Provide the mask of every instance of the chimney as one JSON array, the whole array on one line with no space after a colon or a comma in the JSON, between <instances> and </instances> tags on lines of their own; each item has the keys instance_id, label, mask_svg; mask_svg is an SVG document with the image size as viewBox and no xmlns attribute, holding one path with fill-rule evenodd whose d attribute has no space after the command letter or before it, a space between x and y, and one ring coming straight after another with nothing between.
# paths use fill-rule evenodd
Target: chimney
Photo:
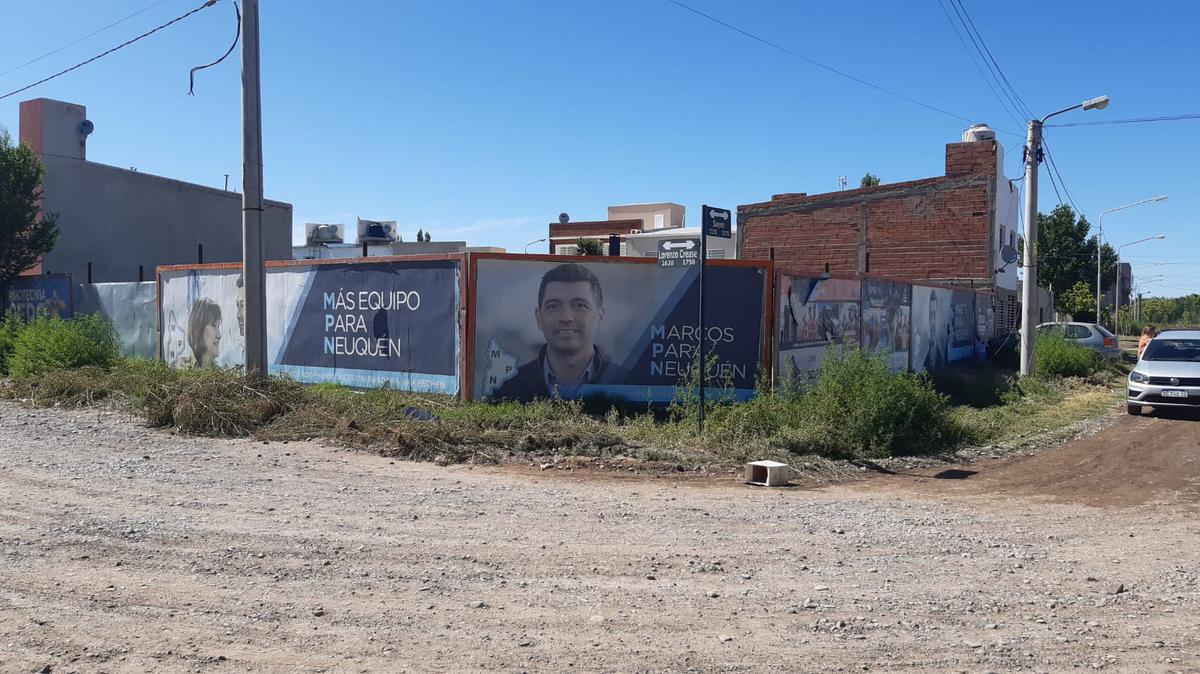
<instances>
[{"instance_id":1,"label":"chimney","mask_svg":"<svg viewBox=\"0 0 1200 674\"><path fill-rule=\"evenodd\" d=\"M44 98L21 101L19 111L19 140L29 146L36 154L86 160L86 139L92 129L92 123L86 119L86 110L85 106Z\"/></svg>"}]
</instances>

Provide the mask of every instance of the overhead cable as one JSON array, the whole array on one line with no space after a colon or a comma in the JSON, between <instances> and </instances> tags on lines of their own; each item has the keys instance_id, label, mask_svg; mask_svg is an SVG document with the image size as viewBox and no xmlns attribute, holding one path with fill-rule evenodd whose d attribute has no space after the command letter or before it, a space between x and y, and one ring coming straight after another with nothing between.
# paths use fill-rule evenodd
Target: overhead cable
<instances>
[{"instance_id":1,"label":"overhead cable","mask_svg":"<svg viewBox=\"0 0 1200 674\"><path fill-rule=\"evenodd\" d=\"M128 15L73 41L48 52L5 71L0 72L0 78L62 51L137 16L163 4L170 0L158 0L158 1L133 13Z\"/></svg>"},{"instance_id":2,"label":"overhead cable","mask_svg":"<svg viewBox=\"0 0 1200 674\"><path fill-rule=\"evenodd\" d=\"M191 16L202 10L215 4L218 0L206 0L202 5L188 12L135 37L94 57L30 84L0 96L0 101L57 78L100 59Z\"/></svg>"},{"instance_id":3,"label":"overhead cable","mask_svg":"<svg viewBox=\"0 0 1200 674\"><path fill-rule=\"evenodd\" d=\"M668 2L717 24L809 64L889 95L930 110L973 124L978 123L978 120L969 118L932 105L868 81L808 57L769 40L749 32L690 6L678 0L666 0ZM1020 135L1009 131L1001 131L1014 135Z\"/></svg>"}]
</instances>

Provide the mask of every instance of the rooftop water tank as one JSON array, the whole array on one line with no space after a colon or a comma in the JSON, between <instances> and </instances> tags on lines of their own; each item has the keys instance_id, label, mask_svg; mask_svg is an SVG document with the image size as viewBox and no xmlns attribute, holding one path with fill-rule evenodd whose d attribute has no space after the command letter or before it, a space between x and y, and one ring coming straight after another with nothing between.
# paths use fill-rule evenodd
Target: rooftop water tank
<instances>
[{"instance_id":1,"label":"rooftop water tank","mask_svg":"<svg viewBox=\"0 0 1200 674\"><path fill-rule=\"evenodd\" d=\"M986 124L975 124L965 130L962 135L962 142L972 142L994 140L996 139L996 134L994 130Z\"/></svg>"}]
</instances>

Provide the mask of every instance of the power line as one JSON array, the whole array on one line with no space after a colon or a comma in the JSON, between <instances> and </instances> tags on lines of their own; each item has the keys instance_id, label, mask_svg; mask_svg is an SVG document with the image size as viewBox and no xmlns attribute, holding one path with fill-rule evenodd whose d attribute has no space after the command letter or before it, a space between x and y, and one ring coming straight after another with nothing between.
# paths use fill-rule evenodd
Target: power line
<instances>
[{"instance_id":1,"label":"power line","mask_svg":"<svg viewBox=\"0 0 1200 674\"><path fill-rule=\"evenodd\" d=\"M73 41L44 54L5 71L0 73L0 77L5 76L32 64L42 60L90 38L169 1L170 0L159 0L159 1L124 17Z\"/></svg>"},{"instance_id":2,"label":"power line","mask_svg":"<svg viewBox=\"0 0 1200 674\"><path fill-rule=\"evenodd\" d=\"M985 52L987 57L990 61L999 75L1004 85L1016 100L1019 105L1018 111L1023 111L1028 118L1033 118L1032 110L1025 103L1007 77L998 62L992 54L981 34L976 27L965 6L961 0L951 0L952 4L957 4L970 26L971 30L973 30Z\"/></svg>"},{"instance_id":3,"label":"power line","mask_svg":"<svg viewBox=\"0 0 1200 674\"><path fill-rule=\"evenodd\" d=\"M206 0L202 5L188 12L102 53L87 60L21 88L0 96L0 101L49 81L89 64L157 32L189 17L194 14L215 4L218 0Z\"/></svg>"},{"instance_id":4,"label":"power line","mask_svg":"<svg viewBox=\"0 0 1200 674\"><path fill-rule=\"evenodd\" d=\"M1045 125L1048 128L1059 128L1083 126L1109 125L1120 124L1143 123L1200 119L1200 113L1185 114L1165 116L1096 121L1056 124Z\"/></svg>"},{"instance_id":5,"label":"power line","mask_svg":"<svg viewBox=\"0 0 1200 674\"><path fill-rule=\"evenodd\" d=\"M1067 196L1068 201L1075 210L1077 214L1082 215L1082 212L1076 204L1070 191L1058 168L1048 145L1043 137L1042 146L1045 150L1046 155L1049 161L1049 165L1053 174L1057 175L1058 181L1062 186L1063 191Z\"/></svg>"},{"instance_id":6,"label":"power line","mask_svg":"<svg viewBox=\"0 0 1200 674\"><path fill-rule=\"evenodd\" d=\"M923 102L916 99L865 80L805 56L769 40L756 35L692 7L677 0L666 0L670 3L724 27L802 61L886 94L925 108L972 124L978 121ZM1019 135L1009 131L1001 131L1014 135Z\"/></svg>"},{"instance_id":7,"label":"power line","mask_svg":"<svg viewBox=\"0 0 1200 674\"><path fill-rule=\"evenodd\" d=\"M951 6L979 55L983 60L989 71L990 75L1014 109L1020 114L1028 115L1019 96L1004 77L982 38L978 32L962 4L956 0L950 0Z\"/></svg>"},{"instance_id":8,"label":"power line","mask_svg":"<svg viewBox=\"0 0 1200 674\"><path fill-rule=\"evenodd\" d=\"M971 50L962 36L962 32L951 17L942 0L937 0L940 9L950 25L960 43L971 60L977 71L1002 108L1019 129L1021 123L992 83L992 79L984 70L975 52Z\"/></svg>"}]
</instances>

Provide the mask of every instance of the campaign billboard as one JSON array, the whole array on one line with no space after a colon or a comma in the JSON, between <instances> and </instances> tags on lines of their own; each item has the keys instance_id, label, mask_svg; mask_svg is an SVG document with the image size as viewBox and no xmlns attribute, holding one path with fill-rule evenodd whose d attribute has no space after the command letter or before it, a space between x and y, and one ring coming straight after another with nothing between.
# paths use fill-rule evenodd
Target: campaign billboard
<instances>
[{"instance_id":1,"label":"campaign billboard","mask_svg":"<svg viewBox=\"0 0 1200 674\"><path fill-rule=\"evenodd\" d=\"M795 276L784 273L779 276L777 291L779 306L776 324L776 382L781 384L798 380L819 369L827 353L839 353L844 349L856 349L860 346L861 280L854 279Z\"/></svg>"},{"instance_id":2,"label":"campaign billboard","mask_svg":"<svg viewBox=\"0 0 1200 674\"><path fill-rule=\"evenodd\" d=\"M72 282L70 274L47 274L34 276L19 276L11 280L3 290L3 313L14 312L25 320L30 320L40 313L52 318L71 318L74 312L72 293Z\"/></svg>"},{"instance_id":3,"label":"campaign billboard","mask_svg":"<svg viewBox=\"0 0 1200 674\"><path fill-rule=\"evenodd\" d=\"M951 361L951 351L954 341L954 291L950 289L925 286L912 286L912 350L911 367L913 371L935 371L945 368Z\"/></svg>"},{"instance_id":4,"label":"campaign billboard","mask_svg":"<svg viewBox=\"0 0 1200 674\"><path fill-rule=\"evenodd\" d=\"M471 281L472 399L511 400L604 397L639 402L667 402L674 397L698 359L699 268L679 269L662 268L649 259L497 255L474 255ZM751 398L762 361L768 265L730 261L707 265L705 284L706 345L716 362L709 369L709 387L729 385L737 399Z\"/></svg>"},{"instance_id":5,"label":"campaign billboard","mask_svg":"<svg viewBox=\"0 0 1200 674\"><path fill-rule=\"evenodd\" d=\"M894 373L909 370L911 331L911 305L912 287L906 283L873 278L863 279L862 320L862 336L863 348L886 359Z\"/></svg>"},{"instance_id":6,"label":"campaign billboard","mask_svg":"<svg viewBox=\"0 0 1200 674\"><path fill-rule=\"evenodd\" d=\"M157 351L157 284L152 281L142 282L124 282L89 284L76 284L75 289L76 311L81 314L99 314L112 323L122 355L147 359L155 358Z\"/></svg>"},{"instance_id":7,"label":"campaign billboard","mask_svg":"<svg viewBox=\"0 0 1200 674\"><path fill-rule=\"evenodd\" d=\"M461 330L460 325L460 257L445 259L395 259L386 261L269 264L266 277L267 351L269 371L309 383L328 382L363 388L387 386L402 390L459 394L460 385ZM245 315L241 271L236 265L161 268L159 278L161 351L164 361L175 367L241 367L245 357Z\"/></svg>"}]
</instances>

